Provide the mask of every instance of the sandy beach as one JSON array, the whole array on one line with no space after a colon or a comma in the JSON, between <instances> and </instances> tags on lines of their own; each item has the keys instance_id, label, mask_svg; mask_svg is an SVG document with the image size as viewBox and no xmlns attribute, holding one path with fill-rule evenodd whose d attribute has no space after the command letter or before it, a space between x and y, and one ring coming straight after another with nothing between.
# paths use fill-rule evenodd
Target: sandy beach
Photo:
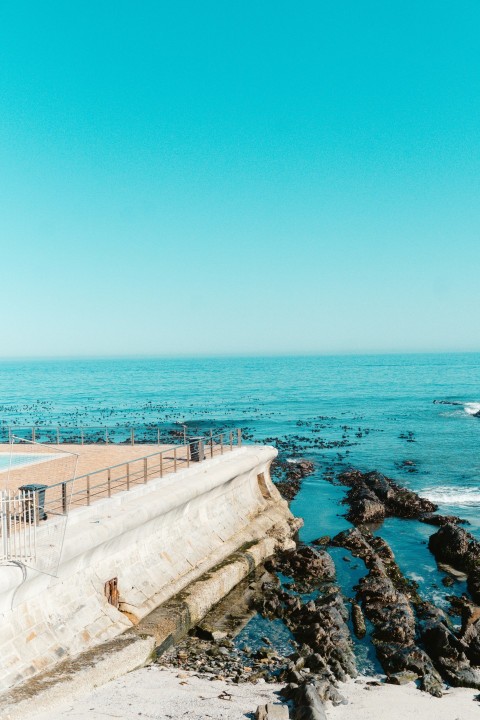
<instances>
[{"instance_id":1,"label":"sandy beach","mask_svg":"<svg viewBox=\"0 0 480 720\"><path fill-rule=\"evenodd\" d=\"M169 720L186 717L190 720L235 720L246 717L252 717L258 705L270 702L278 703L282 701L277 694L282 685L268 684L260 682L256 684L244 683L236 685L217 680L200 678L191 673L154 666L149 666L119 678L80 699L71 702L63 708L36 716L37 720L102 720L113 718L120 720ZM414 684L399 686L383 684L379 686L367 685L371 679L363 678L340 685L339 689L348 700L348 704L335 707L328 702L325 709L328 720L401 720L473 720L479 717L479 703L475 698L478 692L466 689L448 689L442 699L435 698L417 689Z\"/></svg>"}]
</instances>

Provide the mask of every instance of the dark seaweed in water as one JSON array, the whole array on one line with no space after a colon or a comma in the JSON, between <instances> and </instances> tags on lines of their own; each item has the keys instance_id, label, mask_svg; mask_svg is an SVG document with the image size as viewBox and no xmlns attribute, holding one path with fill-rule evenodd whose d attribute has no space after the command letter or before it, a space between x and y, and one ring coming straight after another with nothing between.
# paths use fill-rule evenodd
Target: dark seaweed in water
<instances>
[{"instance_id":1,"label":"dark seaweed in water","mask_svg":"<svg viewBox=\"0 0 480 720\"><path fill-rule=\"evenodd\" d=\"M273 462L271 468L271 474L278 490L286 500L290 501L296 496L300 489L303 478L313 473L315 468L313 463L306 460L302 460L293 462L277 458Z\"/></svg>"}]
</instances>

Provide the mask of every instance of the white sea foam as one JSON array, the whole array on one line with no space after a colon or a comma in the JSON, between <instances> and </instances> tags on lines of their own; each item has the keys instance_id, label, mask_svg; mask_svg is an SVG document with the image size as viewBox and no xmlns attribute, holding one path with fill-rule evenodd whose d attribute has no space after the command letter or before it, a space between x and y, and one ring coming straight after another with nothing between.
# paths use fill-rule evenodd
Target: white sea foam
<instances>
[{"instance_id":1,"label":"white sea foam","mask_svg":"<svg viewBox=\"0 0 480 720\"><path fill-rule=\"evenodd\" d=\"M468 402L470 403L465 403L464 408L466 413L470 415L474 415L476 413L480 411L480 402Z\"/></svg>"},{"instance_id":2,"label":"white sea foam","mask_svg":"<svg viewBox=\"0 0 480 720\"><path fill-rule=\"evenodd\" d=\"M417 573L413 572L408 572L408 577L418 583L421 583L425 581L425 578L421 575Z\"/></svg>"},{"instance_id":3,"label":"white sea foam","mask_svg":"<svg viewBox=\"0 0 480 720\"><path fill-rule=\"evenodd\" d=\"M437 486L439 487L425 489L419 493L420 496L438 504L469 506L480 505L480 488L474 487Z\"/></svg>"}]
</instances>

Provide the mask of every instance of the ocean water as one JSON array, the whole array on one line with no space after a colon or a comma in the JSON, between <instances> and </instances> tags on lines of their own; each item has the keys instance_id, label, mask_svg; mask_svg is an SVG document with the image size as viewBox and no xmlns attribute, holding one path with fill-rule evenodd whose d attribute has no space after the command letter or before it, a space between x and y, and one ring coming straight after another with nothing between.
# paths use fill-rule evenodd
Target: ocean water
<instances>
[{"instance_id":1,"label":"ocean water","mask_svg":"<svg viewBox=\"0 0 480 720\"><path fill-rule=\"evenodd\" d=\"M120 438L123 424L166 427L180 421L195 429L224 426L245 428L247 437L260 441L270 437L288 440L290 457L305 456L316 461L316 473L305 480L301 491L292 504L292 510L306 521L300 535L306 542L326 533L331 535L348 526L341 503L345 490L326 481L325 472L333 474L348 466L366 470L377 469L440 504L440 512L458 514L472 523L468 529L480 539L480 419L473 415L480 407L480 354L476 354L180 359L145 359L0 362L0 432L10 426L21 436L23 425L108 426L110 436ZM419 582L422 593L442 605L452 589L446 589L426 544L435 528L413 521L389 519L377 531L390 543L404 572ZM353 595L353 580L363 568L352 568L352 559L343 550L334 550L337 570L345 590ZM459 594L466 588L458 581L452 590Z\"/></svg>"}]
</instances>

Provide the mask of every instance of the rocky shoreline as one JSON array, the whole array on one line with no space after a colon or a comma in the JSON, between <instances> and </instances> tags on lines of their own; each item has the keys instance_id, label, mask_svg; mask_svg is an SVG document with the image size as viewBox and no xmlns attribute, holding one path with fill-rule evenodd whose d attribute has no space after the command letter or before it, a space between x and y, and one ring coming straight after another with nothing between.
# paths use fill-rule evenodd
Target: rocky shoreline
<instances>
[{"instance_id":1,"label":"rocky shoreline","mask_svg":"<svg viewBox=\"0 0 480 720\"><path fill-rule=\"evenodd\" d=\"M293 652L280 651L266 634L256 649L235 642L236 628L229 631L208 628L208 618L195 632L157 661L161 665L201 677L233 684L262 682L284 684L280 693L292 717L298 720L325 720L325 701L337 705L347 702L340 689L342 684L358 676L351 627L357 638L370 637L389 684L400 685L415 681L420 689L435 697L441 697L449 686L480 689L480 608L475 603L480 599L480 544L461 527L462 518L438 515L436 505L377 472L363 473L350 469L333 480L349 488L344 501L348 508L346 517L355 526L331 538L322 537L308 545L299 543L295 549L282 551L266 561L264 569L242 592L248 609L271 621L280 621L290 634ZM429 547L437 561L467 573L470 597L452 598L451 614L461 615L461 627L455 627L447 613L421 597L417 584L402 573L388 544L377 532L384 519L393 516L409 521L413 519L439 527L430 538ZM335 563L328 549L342 546L364 563L366 572L355 587L355 598L344 597L336 579ZM308 459L294 462L277 462L273 472L277 488L290 502L300 490L303 479L315 470ZM267 712L259 709L259 717L269 718Z\"/></svg>"}]
</instances>

